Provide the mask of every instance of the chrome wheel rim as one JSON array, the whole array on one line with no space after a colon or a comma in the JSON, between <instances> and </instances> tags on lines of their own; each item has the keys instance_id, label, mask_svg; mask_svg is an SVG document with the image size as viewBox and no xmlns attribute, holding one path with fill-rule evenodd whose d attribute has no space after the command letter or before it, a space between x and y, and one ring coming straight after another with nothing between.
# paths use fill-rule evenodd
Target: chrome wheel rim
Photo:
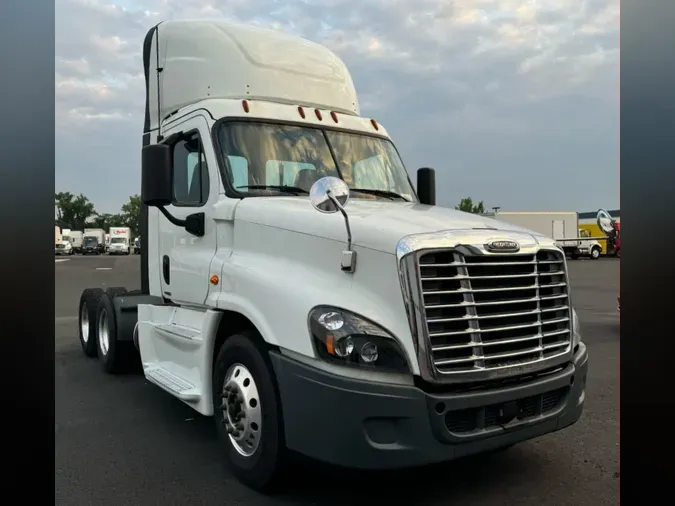
<instances>
[{"instance_id":1,"label":"chrome wheel rim","mask_svg":"<svg viewBox=\"0 0 675 506\"><path fill-rule=\"evenodd\" d=\"M84 303L81 308L80 317L80 328L83 341L86 344L89 340L89 317L87 305L88 304Z\"/></svg>"},{"instance_id":2,"label":"chrome wheel rim","mask_svg":"<svg viewBox=\"0 0 675 506\"><path fill-rule=\"evenodd\" d=\"M104 308L99 315L98 326L99 345L103 354L107 355L109 348L109 342L108 319L107 312Z\"/></svg>"},{"instance_id":3,"label":"chrome wheel rim","mask_svg":"<svg viewBox=\"0 0 675 506\"><path fill-rule=\"evenodd\" d=\"M244 457L250 457L255 453L260 443L262 431L262 417L260 399L257 386L251 373L244 365L238 363L231 366L226 373L221 395L223 420L230 441L237 452Z\"/></svg>"}]
</instances>

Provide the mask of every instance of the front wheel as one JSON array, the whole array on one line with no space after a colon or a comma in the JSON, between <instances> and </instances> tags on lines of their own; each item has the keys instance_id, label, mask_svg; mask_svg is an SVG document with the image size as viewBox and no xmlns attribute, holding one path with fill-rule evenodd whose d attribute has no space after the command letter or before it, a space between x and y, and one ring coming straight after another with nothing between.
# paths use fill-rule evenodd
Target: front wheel
<instances>
[{"instance_id":1,"label":"front wheel","mask_svg":"<svg viewBox=\"0 0 675 506\"><path fill-rule=\"evenodd\" d=\"M600 248L596 247L593 247L591 251L590 257L595 260L600 258L601 252Z\"/></svg>"},{"instance_id":2,"label":"front wheel","mask_svg":"<svg viewBox=\"0 0 675 506\"><path fill-rule=\"evenodd\" d=\"M213 380L213 406L218 435L225 452L225 457L232 472L242 483L256 490L267 490L275 485L281 473L286 454L286 449L282 418L277 387L268 353L258 335L246 333L230 336L220 349L214 365Z\"/></svg>"}]
</instances>

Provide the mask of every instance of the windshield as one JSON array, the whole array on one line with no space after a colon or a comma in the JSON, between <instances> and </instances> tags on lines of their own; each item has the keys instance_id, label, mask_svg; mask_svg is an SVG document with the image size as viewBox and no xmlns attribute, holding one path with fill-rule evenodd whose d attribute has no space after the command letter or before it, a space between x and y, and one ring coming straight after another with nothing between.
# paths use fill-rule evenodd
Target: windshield
<instances>
[{"instance_id":1,"label":"windshield","mask_svg":"<svg viewBox=\"0 0 675 506\"><path fill-rule=\"evenodd\" d=\"M97 238L89 236L90 237L86 237L83 239L83 243L86 245L98 244L98 242Z\"/></svg>"},{"instance_id":2,"label":"windshield","mask_svg":"<svg viewBox=\"0 0 675 506\"><path fill-rule=\"evenodd\" d=\"M122 244L126 242L125 238L120 237L116 237L111 239L111 244Z\"/></svg>"},{"instance_id":3,"label":"windshield","mask_svg":"<svg viewBox=\"0 0 675 506\"><path fill-rule=\"evenodd\" d=\"M234 187L237 191L258 196L285 194L281 189L247 189L251 186L292 186L308 192L315 181L326 176L340 177L353 189L352 198L374 199L387 197L359 192L358 189L379 190L400 195L406 200L415 201L414 192L402 162L392 143L387 139L356 133L351 133L296 126L246 122L229 122L221 125L218 135L220 147L229 165L230 177Z\"/></svg>"}]
</instances>

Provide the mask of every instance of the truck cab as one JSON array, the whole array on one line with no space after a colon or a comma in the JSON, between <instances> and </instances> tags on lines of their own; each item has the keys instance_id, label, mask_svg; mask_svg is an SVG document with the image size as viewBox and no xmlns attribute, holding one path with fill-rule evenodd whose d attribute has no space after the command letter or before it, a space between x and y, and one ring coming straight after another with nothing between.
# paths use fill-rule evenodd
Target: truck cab
<instances>
[{"instance_id":1,"label":"truck cab","mask_svg":"<svg viewBox=\"0 0 675 506\"><path fill-rule=\"evenodd\" d=\"M591 238L590 232L585 229L578 229L578 236L580 239L578 245L578 249L575 256L587 256L593 259L599 259L602 253L602 245L595 239Z\"/></svg>"},{"instance_id":2,"label":"truck cab","mask_svg":"<svg viewBox=\"0 0 675 506\"><path fill-rule=\"evenodd\" d=\"M142 156L141 291L86 289L79 302L80 340L85 355L98 357L105 372L119 373L137 349L146 379L203 415L213 417L227 463L241 481L259 490L273 485L290 450L337 465L374 469L418 466L503 448L568 426L580 419L584 401L588 358L570 296L565 255L551 238L498 221L435 206L434 170L419 169L416 189L387 130L375 120L361 116L352 78L343 62L328 49L308 41L268 30L212 21L166 21L149 30L143 47L147 97Z\"/></svg>"}]
</instances>

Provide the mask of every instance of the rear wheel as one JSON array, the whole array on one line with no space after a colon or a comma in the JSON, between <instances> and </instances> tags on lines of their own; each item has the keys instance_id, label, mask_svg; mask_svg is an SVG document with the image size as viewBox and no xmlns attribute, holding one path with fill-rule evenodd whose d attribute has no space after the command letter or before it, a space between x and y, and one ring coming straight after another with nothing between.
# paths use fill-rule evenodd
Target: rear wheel
<instances>
[{"instance_id":1,"label":"rear wheel","mask_svg":"<svg viewBox=\"0 0 675 506\"><path fill-rule=\"evenodd\" d=\"M125 294L127 293L127 289L123 287L110 287L105 290L105 293L109 296L111 300L115 297L119 295Z\"/></svg>"},{"instance_id":2,"label":"rear wheel","mask_svg":"<svg viewBox=\"0 0 675 506\"><path fill-rule=\"evenodd\" d=\"M123 371L129 363L129 358L131 354L129 343L118 341L117 323L112 299L107 293L103 293L100 298L98 303L96 320L97 324L97 351L100 362L104 371L110 374L116 374Z\"/></svg>"},{"instance_id":3,"label":"rear wheel","mask_svg":"<svg viewBox=\"0 0 675 506\"><path fill-rule=\"evenodd\" d=\"M286 447L278 391L268 353L257 334L245 333L229 337L221 348L214 364L213 381L213 396L214 416L220 441L224 448L227 461L232 472L241 482L256 490L268 490L278 482L286 455Z\"/></svg>"},{"instance_id":4,"label":"rear wheel","mask_svg":"<svg viewBox=\"0 0 675 506\"><path fill-rule=\"evenodd\" d=\"M89 357L95 357L97 354L97 325L96 320L98 303L100 298L104 293L102 289L98 288L85 289L82 293L80 299L78 315L79 338L84 354Z\"/></svg>"}]
</instances>

